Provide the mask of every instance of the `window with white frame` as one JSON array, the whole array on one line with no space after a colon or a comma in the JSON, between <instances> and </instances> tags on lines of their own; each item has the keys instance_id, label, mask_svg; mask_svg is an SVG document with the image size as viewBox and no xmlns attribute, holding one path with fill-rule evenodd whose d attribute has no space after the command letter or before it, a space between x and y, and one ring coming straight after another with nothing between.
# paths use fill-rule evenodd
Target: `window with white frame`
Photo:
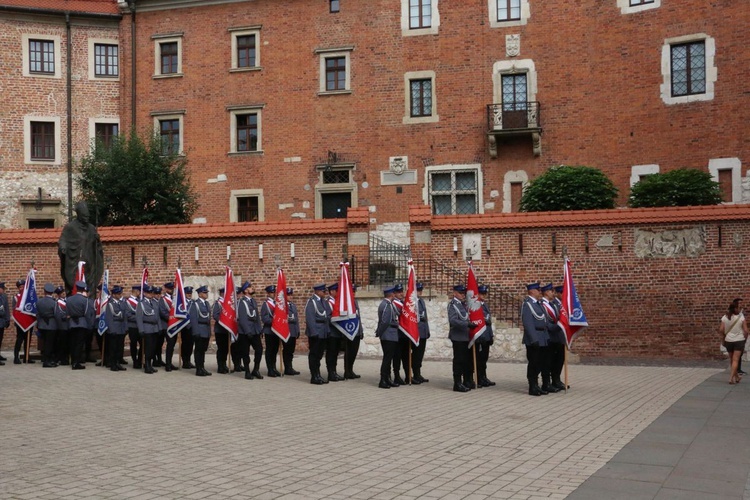
<instances>
[{"instance_id":1,"label":"window with white frame","mask_svg":"<svg viewBox=\"0 0 750 500\"><path fill-rule=\"evenodd\" d=\"M110 147L115 139L119 134L119 118L115 117L93 117L89 119L89 139L93 147L100 145L104 147Z\"/></svg>"},{"instance_id":2,"label":"window with white frame","mask_svg":"<svg viewBox=\"0 0 750 500\"><path fill-rule=\"evenodd\" d=\"M119 46L117 40L107 39L101 39L89 38L88 43L89 79L102 79L117 80L119 77Z\"/></svg>"},{"instance_id":3,"label":"window with white frame","mask_svg":"<svg viewBox=\"0 0 750 500\"><path fill-rule=\"evenodd\" d=\"M24 116L24 159L26 164L54 164L56 165L61 163L61 134L60 117L42 116Z\"/></svg>"},{"instance_id":4,"label":"window with white frame","mask_svg":"<svg viewBox=\"0 0 750 500\"><path fill-rule=\"evenodd\" d=\"M154 76L164 78L182 76L182 33L177 34L161 35L157 35L151 36L155 43L154 46L155 62L154 71Z\"/></svg>"},{"instance_id":5,"label":"window with white frame","mask_svg":"<svg viewBox=\"0 0 750 500\"><path fill-rule=\"evenodd\" d=\"M231 191L229 201L229 210L230 222L247 222L264 221L264 197L262 189L240 189Z\"/></svg>"},{"instance_id":6,"label":"window with white frame","mask_svg":"<svg viewBox=\"0 0 750 500\"><path fill-rule=\"evenodd\" d=\"M530 14L530 9L529 0L488 0L489 21L492 28L518 26L527 24Z\"/></svg>"},{"instance_id":7,"label":"window with white frame","mask_svg":"<svg viewBox=\"0 0 750 500\"><path fill-rule=\"evenodd\" d=\"M435 88L435 71L417 71L415 72L407 72L404 77L405 91L405 112L403 120L404 124L424 123L440 121L437 112L437 102Z\"/></svg>"},{"instance_id":8,"label":"window with white frame","mask_svg":"<svg viewBox=\"0 0 750 500\"><path fill-rule=\"evenodd\" d=\"M630 14L652 9L659 8L661 4L661 0L617 0L617 5L620 9L622 14Z\"/></svg>"},{"instance_id":9,"label":"window with white frame","mask_svg":"<svg viewBox=\"0 0 750 500\"><path fill-rule=\"evenodd\" d=\"M663 80L661 88L661 98L667 104L676 104L710 100L714 99L714 87L717 80L717 70L715 66L715 39L704 34L691 35L667 39L662 47L662 72Z\"/></svg>"},{"instance_id":10,"label":"window with white frame","mask_svg":"<svg viewBox=\"0 0 750 500\"><path fill-rule=\"evenodd\" d=\"M254 105L250 106L229 107L230 117L230 154L262 153L262 145L261 141L262 135L261 111L264 105Z\"/></svg>"},{"instance_id":11,"label":"window with white frame","mask_svg":"<svg viewBox=\"0 0 750 500\"><path fill-rule=\"evenodd\" d=\"M721 190L724 203L739 203L742 199L742 164L740 158L718 158L709 160L708 169L714 181L718 182Z\"/></svg>"},{"instance_id":12,"label":"window with white frame","mask_svg":"<svg viewBox=\"0 0 750 500\"><path fill-rule=\"evenodd\" d=\"M434 166L426 168L426 200L432 208L432 213L436 215L465 214L474 214L482 212L481 199L481 172L478 166L472 165L456 165L447 167Z\"/></svg>"},{"instance_id":13,"label":"window with white frame","mask_svg":"<svg viewBox=\"0 0 750 500\"><path fill-rule=\"evenodd\" d=\"M232 53L231 68L232 71L251 71L261 69L260 64L260 25L240 28L232 28L229 30L231 34L231 49Z\"/></svg>"},{"instance_id":14,"label":"window with white frame","mask_svg":"<svg viewBox=\"0 0 750 500\"><path fill-rule=\"evenodd\" d=\"M48 78L61 78L61 69L60 36L46 35L22 34L22 62L23 66L22 73L25 76Z\"/></svg>"},{"instance_id":15,"label":"window with white frame","mask_svg":"<svg viewBox=\"0 0 750 500\"><path fill-rule=\"evenodd\" d=\"M354 47L343 47L332 49L318 49L314 51L320 55L320 84L319 95L351 93L351 77L350 54Z\"/></svg>"},{"instance_id":16,"label":"window with white frame","mask_svg":"<svg viewBox=\"0 0 750 500\"><path fill-rule=\"evenodd\" d=\"M183 125L184 111L176 112L152 113L154 120L154 129L160 138L162 151L162 155L182 155L184 151L184 132Z\"/></svg>"},{"instance_id":17,"label":"window with white frame","mask_svg":"<svg viewBox=\"0 0 750 500\"><path fill-rule=\"evenodd\" d=\"M438 0L401 0L401 18L402 36L408 36L437 34L440 23L440 17L438 7Z\"/></svg>"}]
</instances>

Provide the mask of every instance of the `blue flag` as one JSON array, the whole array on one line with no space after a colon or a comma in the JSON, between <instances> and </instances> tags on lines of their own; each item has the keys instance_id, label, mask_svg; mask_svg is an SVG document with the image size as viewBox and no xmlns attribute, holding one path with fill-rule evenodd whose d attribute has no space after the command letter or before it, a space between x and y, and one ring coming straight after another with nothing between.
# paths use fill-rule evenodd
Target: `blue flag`
<instances>
[{"instance_id":1,"label":"blue flag","mask_svg":"<svg viewBox=\"0 0 750 500\"><path fill-rule=\"evenodd\" d=\"M108 269L104 271L101 295L99 299L98 318L98 326L97 331L100 336L104 334L108 329L108 325L106 317L106 310L110 297L108 286L108 280L109 272Z\"/></svg>"}]
</instances>

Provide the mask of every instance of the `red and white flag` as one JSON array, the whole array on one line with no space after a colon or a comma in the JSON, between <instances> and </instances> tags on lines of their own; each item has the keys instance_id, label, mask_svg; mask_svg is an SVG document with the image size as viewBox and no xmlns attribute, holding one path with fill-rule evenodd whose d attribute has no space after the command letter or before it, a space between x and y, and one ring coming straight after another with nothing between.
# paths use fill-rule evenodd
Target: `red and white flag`
<instances>
[{"instance_id":1,"label":"red and white flag","mask_svg":"<svg viewBox=\"0 0 750 500\"><path fill-rule=\"evenodd\" d=\"M149 272L147 267L144 267L143 271L142 272L141 287L141 291L140 300L143 300L145 297L145 290L148 284L148 282Z\"/></svg>"},{"instance_id":2,"label":"red and white flag","mask_svg":"<svg viewBox=\"0 0 750 500\"><path fill-rule=\"evenodd\" d=\"M486 329L486 324L482 307L482 303L479 299L478 285L476 280L471 261L468 261L468 270L467 285L466 304L469 315L469 322L475 326L469 328L469 347L472 347L476 340L483 334Z\"/></svg>"},{"instance_id":3,"label":"red and white flag","mask_svg":"<svg viewBox=\"0 0 750 500\"><path fill-rule=\"evenodd\" d=\"M86 282L85 277L85 261L79 261L77 267L76 275L74 283L72 289L72 294L77 294L77 289L76 282L81 281Z\"/></svg>"},{"instance_id":4,"label":"red and white flag","mask_svg":"<svg viewBox=\"0 0 750 500\"><path fill-rule=\"evenodd\" d=\"M282 341L287 342L290 336L290 332L288 320L288 304L286 294L286 282L283 270L279 267L277 271L277 279L275 305L273 312L272 330Z\"/></svg>"},{"instance_id":5,"label":"red and white flag","mask_svg":"<svg viewBox=\"0 0 750 500\"><path fill-rule=\"evenodd\" d=\"M349 267L349 262L340 263L340 277L338 285L338 290L333 307L331 321L331 325L338 329L342 333L350 340L353 340L356 335L358 335L360 326L360 319L357 313L353 293L352 284L350 280L348 271Z\"/></svg>"},{"instance_id":6,"label":"red and white flag","mask_svg":"<svg viewBox=\"0 0 750 500\"><path fill-rule=\"evenodd\" d=\"M558 325L562 328L566 335L567 346L569 349L573 341L583 328L587 327L588 323L584 313L573 281L570 262L566 257L564 260L564 274L562 300L562 305Z\"/></svg>"},{"instance_id":7,"label":"red and white flag","mask_svg":"<svg viewBox=\"0 0 750 500\"><path fill-rule=\"evenodd\" d=\"M418 297L416 289L416 277L412 259L409 259L408 264L409 272L406 296L399 317L399 330L417 347L420 341L418 327Z\"/></svg>"},{"instance_id":8,"label":"red and white flag","mask_svg":"<svg viewBox=\"0 0 750 500\"><path fill-rule=\"evenodd\" d=\"M23 332L27 331L37 323L36 315L37 311L37 296L35 286L35 269L31 268L28 273L24 284L21 290L16 297L16 306L12 313L13 320Z\"/></svg>"},{"instance_id":9,"label":"red and white flag","mask_svg":"<svg viewBox=\"0 0 750 500\"><path fill-rule=\"evenodd\" d=\"M228 331L230 332L231 342L236 342L238 334L238 328L236 308L236 296L232 270L229 266L225 266L225 277L224 284L225 292L219 319L219 324Z\"/></svg>"}]
</instances>

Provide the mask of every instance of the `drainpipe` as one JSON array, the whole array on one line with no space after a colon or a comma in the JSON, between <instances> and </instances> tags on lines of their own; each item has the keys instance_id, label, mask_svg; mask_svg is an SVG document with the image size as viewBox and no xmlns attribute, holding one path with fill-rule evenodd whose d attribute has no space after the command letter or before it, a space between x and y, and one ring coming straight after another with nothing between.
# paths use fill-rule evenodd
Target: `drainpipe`
<instances>
[{"instance_id":1,"label":"drainpipe","mask_svg":"<svg viewBox=\"0 0 750 500\"><path fill-rule=\"evenodd\" d=\"M67 115L67 179L68 201L68 220L72 220L73 200L72 140L72 46L71 35L70 12L65 12L67 47L66 67Z\"/></svg>"},{"instance_id":2,"label":"drainpipe","mask_svg":"<svg viewBox=\"0 0 750 500\"><path fill-rule=\"evenodd\" d=\"M128 6L131 13L131 130L136 131L136 51L136 19L135 0L128 0Z\"/></svg>"}]
</instances>

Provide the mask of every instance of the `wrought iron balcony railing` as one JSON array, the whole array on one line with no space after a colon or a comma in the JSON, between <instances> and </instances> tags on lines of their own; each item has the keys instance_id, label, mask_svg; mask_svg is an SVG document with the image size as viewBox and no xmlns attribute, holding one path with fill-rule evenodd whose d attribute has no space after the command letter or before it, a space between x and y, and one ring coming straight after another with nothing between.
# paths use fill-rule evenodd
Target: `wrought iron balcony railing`
<instances>
[{"instance_id":1,"label":"wrought iron balcony railing","mask_svg":"<svg viewBox=\"0 0 750 500\"><path fill-rule=\"evenodd\" d=\"M540 123L540 103L535 101L530 102L518 102L494 104L487 105L488 131L515 131L519 132L527 130L536 130L541 128Z\"/></svg>"}]
</instances>

